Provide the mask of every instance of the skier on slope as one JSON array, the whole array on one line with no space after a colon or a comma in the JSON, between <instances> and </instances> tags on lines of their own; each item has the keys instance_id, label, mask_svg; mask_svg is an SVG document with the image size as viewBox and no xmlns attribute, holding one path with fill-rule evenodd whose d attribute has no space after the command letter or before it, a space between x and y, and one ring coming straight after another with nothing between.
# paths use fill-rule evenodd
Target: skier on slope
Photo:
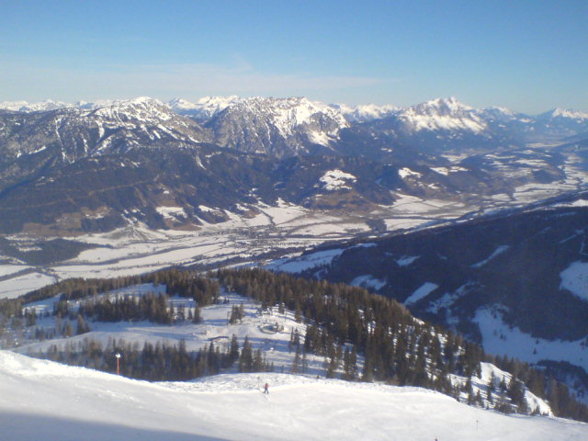
<instances>
[{"instance_id":1,"label":"skier on slope","mask_svg":"<svg viewBox=\"0 0 588 441\"><path fill-rule=\"evenodd\" d=\"M269 394L269 384L267 383L265 383L264 388L264 392L262 393L266 394Z\"/></svg>"}]
</instances>

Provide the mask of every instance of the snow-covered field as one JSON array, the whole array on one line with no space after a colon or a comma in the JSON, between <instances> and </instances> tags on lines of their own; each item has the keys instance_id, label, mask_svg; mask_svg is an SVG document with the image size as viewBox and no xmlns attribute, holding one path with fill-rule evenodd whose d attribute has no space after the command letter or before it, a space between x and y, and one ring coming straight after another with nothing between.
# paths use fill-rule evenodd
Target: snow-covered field
<instances>
[{"instance_id":1,"label":"snow-covered field","mask_svg":"<svg viewBox=\"0 0 588 441\"><path fill-rule=\"evenodd\" d=\"M223 375L189 383L151 383L133 380L82 368L69 367L46 361L31 359L15 353L0 351L0 415L1 439L9 441L108 441L119 440L130 441L311 440L461 441L487 440L516 441L583 441L588 439L588 424L546 417L509 416L464 405L444 395L419 388L353 383L280 374L239 374ZM261 384L270 383L269 397L261 393Z\"/></svg>"},{"instance_id":2,"label":"snow-covered field","mask_svg":"<svg viewBox=\"0 0 588 441\"><path fill-rule=\"evenodd\" d=\"M255 350L261 349L268 362L273 363L276 371L289 372L295 355L295 349L290 350L288 346L292 332L297 331L302 338L306 332L306 325L295 321L294 314L290 311L279 312L277 307L261 310L260 304L248 298L232 293L223 293L219 304L203 307L200 311L202 322L195 324L188 320L177 322L172 326L146 322L89 322L91 332L67 338L60 338L34 342L19 340L19 346L16 350L22 353L46 352L52 344L62 349L66 344L75 345L87 339L98 341L106 348L109 339L123 340L127 343L138 343L141 348L144 342L148 341L154 344L158 342L177 345L183 340L188 351L196 351L213 342L216 347L226 350L229 346L231 337L235 334L241 346L247 336ZM49 331L55 329L55 317L41 317L45 312L52 314L54 304L59 300L59 296L53 298L28 304L27 309L35 310L39 317L35 325L28 334L33 334L34 327L39 327ZM104 296L114 297L139 296L150 292L157 293L164 292L163 287L146 284L120 289ZM309 354L307 360L307 373L314 375L324 375L323 358ZM193 299L174 297L170 299L175 309L183 308L187 316L189 310L193 311L195 304ZM243 305L244 317L241 321L233 324L229 323L231 307ZM69 308L76 312L80 301L70 301ZM71 326L75 329L75 324L72 320Z\"/></svg>"},{"instance_id":3,"label":"snow-covered field","mask_svg":"<svg viewBox=\"0 0 588 441\"><path fill-rule=\"evenodd\" d=\"M15 298L27 293L40 287L51 284L55 282L55 278L49 276L43 272L34 271L23 275L16 275L13 277L9 277L2 281L0 281L0 298ZM1 268L7 268L5 266Z\"/></svg>"}]
</instances>

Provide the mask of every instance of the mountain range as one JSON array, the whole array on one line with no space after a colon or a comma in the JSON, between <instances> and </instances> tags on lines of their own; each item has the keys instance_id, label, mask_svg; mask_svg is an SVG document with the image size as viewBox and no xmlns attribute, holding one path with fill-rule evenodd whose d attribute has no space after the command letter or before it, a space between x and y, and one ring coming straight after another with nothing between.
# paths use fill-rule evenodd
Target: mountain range
<instances>
[{"instance_id":1,"label":"mountain range","mask_svg":"<svg viewBox=\"0 0 588 441\"><path fill-rule=\"evenodd\" d=\"M206 97L194 102L178 98L165 103L150 98L139 98L131 100L103 100L93 103L81 102L70 104L50 100L38 103L21 102L0 102L0 109L25 113L32 113L63 109L99 111L97 116L110 117L130 113L129 118L136 116L136 107L142 107L143 115L152 122L164 113L163 107L175 114L189 117L208 128L209 138L200 134L192 137L192 142L211 140L217 145L247 151L265 152L280 156L296 154L303 147L303 153L314 144L328 148L341 140L341 130L355 132L358 125L375 132L383 132L394 139L416 145L427 139L430 148L447 147L451 148L483 141L504 147L531 142L559 142L567 137L588 131L588 114L557 108L535 116L526 115L498 107L478 109L465 105L454 98L436 99L406 108L389 105L368 105L350 106L338 104L327 105L304 98ZM382 133L378 133L375 138L381 138ZM267 150L271 144L272 151Z\"/></svg>"},{"instance_id":2,"label":"mountain range","mask_svg":"<svg viewBox=\"0 0 588 441\"><path fill-rule=\"evenodd\" d=\"M582 114L558 110L532 118L502 109L475 109L451 99L439 99L408 108L329 106L302 98L207 98L194 103L175 99L169 105L150 98L69 105L53 102L27 105L23 103L2 105L9 110L0 111L0 205L4 214L0 219L0 232L34 231L47 225L56 233L112 229L128 221L128 212L137 212L136 218L157 229L166 223L157 213L158 206L182 209L185 215L176 224L196 226L215 220L200 211L199 206L213 207L218 213L217 221L228 218L222 211L254 211L258 203L275 204L278 199L309 207L364 210L377 205L393 205L396 192L420 197L457 200L479 208L483 200L503 195L511 199L521 185L563 183L566 189L581 186L576 176L585 169L584 144L562 142L570 136L580 136L588 130L588 118ZM334 188L321 185L321 177L335 170L349 177L346 185ZM546 143L560 140L560 147L528 147L541 139Z\"/></svg>"}]
</instances>

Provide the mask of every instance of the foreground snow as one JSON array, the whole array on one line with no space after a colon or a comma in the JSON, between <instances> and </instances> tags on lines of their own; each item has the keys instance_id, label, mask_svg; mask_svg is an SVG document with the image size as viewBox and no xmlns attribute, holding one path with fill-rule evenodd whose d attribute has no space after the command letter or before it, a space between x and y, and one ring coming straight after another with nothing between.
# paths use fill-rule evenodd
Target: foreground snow
<instances>
[{"instance_id":1,"label":"foreground snow","mask_svg":"<svg viewBox=\"0 0 588 441\"><path fill-rule=\"evenodd\" d=\"M193 383L147 383L85 369L65 366L0 350L0 422L3 438L13 441L30 440L60 441L151 440L182 441L187 440L421 440L425 441L517 440L584 440L588 438L588 424L544 417L508 416L463 405L446 396L422 389L315 379L279 374L246 374L224 375ZM268 398L260 392L261 385L267 381L270 385L271 394Z\"/></svg>"}]
</instances>

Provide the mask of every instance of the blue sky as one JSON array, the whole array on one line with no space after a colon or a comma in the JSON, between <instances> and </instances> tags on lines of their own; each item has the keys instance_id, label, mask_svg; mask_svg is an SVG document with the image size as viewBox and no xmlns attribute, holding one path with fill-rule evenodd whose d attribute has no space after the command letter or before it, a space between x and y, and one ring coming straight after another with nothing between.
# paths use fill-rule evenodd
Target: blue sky
<instances>
[{"instance_id":1,"label":"blue sky","mask_svg":"<svg viewBox=\"0 0 588 441\"><path fill-rule=\"evenodd\" d=\"M322 1L318 0L228 1L186 1L0 0L0 100L41 100L49 98L69 101L150 96L165 100L178 97L194 100L205 95L303 96L328 102L410 105L437 97L454 96L472 106L503 105L522 112L537 113L558 106L588 111L588 0L503 0Z\"/></svg>"}]
</instances>

